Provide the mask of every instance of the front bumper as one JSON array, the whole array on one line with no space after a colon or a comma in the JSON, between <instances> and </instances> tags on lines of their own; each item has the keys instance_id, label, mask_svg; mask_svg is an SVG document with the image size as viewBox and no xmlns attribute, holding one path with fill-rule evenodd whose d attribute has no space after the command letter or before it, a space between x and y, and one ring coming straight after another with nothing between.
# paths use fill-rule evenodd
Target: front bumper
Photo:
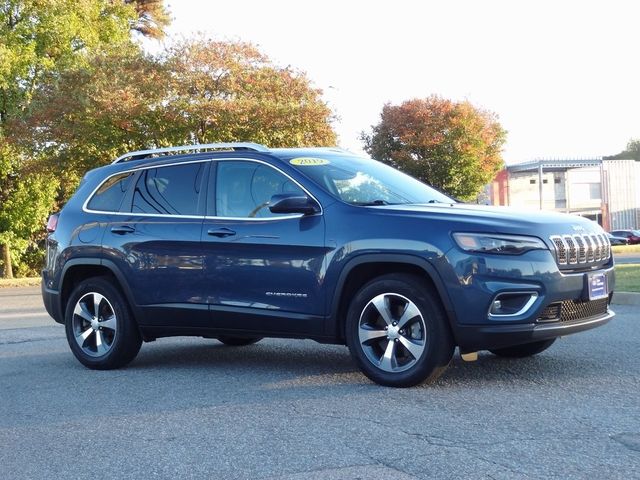
<instances>
[{"instance_id":1,"label":"front bumper","mask_svg":"<svg viewBox=\"0 0 640 480\"><path fill-rule=\"evenodd\" d=\"M454 317L452 327L456 342L462 351L473 351L500 348L550 339L587 330L607 323L615 314L607 307L616 285L612 258L598 269L583 271L560 271L550 251L534 251L518 256L463 255L454 250L446 255L450 268L445 275L448 292L452 300ZM521 294L532 297L525 308L513 314L505 315L491 314L493 302L505 294ZM589 301L588 281L593 274L603 274L606 279L608 298Z\"/></svg>"},{"instance_id":2,"label":"front bumper","mask_svg":"<svg viewBox=\"0 0 640 480\"><path fill-rule=\"evenodd\" d=\"M605 324L614 317L615 313L610 309L603 315L570 321L562 321L551 323L532 323L509 325L459 326L456 333L457 341L462 351L472 351L494 349L551 339L591 329Z\"/></svg>"}]
</instances>

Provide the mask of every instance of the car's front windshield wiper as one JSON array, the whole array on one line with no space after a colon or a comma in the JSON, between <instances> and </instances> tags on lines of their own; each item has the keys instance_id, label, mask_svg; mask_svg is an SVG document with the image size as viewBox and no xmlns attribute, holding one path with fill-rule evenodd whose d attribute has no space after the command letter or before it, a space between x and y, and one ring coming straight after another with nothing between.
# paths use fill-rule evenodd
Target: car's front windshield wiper
<instances>
[{"instance_id":1,"label":"car's front windshield wiper","mask_svg":"<svg viewBox=\"0 0 640 480\"><path fill-rule=\"evenodd\" d=\"M416 203L416 205L423 205L436 204L440 204L451 205L455 203L461 203L453 199L450 201L445 201L436 199L432 199L425 202Z\"/></svg>"},{"instance_id":2,"label":"car's front windshield wiper","mask_svg":"<svg viewBox=\"0 0 640 480\"><path fill-rule=\"evenodd\" d=\"M366 202L352 202L352 204L360 206L372 206L389 205L393 205L396 203L391 203L384 200L378 199L375 200Z\"/></svg>"}]
</instances>

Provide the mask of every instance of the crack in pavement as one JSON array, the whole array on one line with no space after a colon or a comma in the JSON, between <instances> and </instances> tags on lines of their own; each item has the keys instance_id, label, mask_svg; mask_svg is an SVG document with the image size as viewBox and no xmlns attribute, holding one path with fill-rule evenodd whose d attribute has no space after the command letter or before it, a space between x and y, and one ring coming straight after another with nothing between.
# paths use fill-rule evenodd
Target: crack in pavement
<instances>
[{"instance_id":1,"label":"crack in pavement","mask_svg":"<svg viewBox=\"0 0 640 480\"><path fill-rule=\"evenodd\" d=\"M460 439L455 440L435 435L408 431L396 428L395 432L423 441L431 446L461 451L473 456L477 459L500 468L510 475L516 475L522 478L531 478L530 474L516 468L512 465L486 457L482 452L482 447L502 445L517 442L540 442L544 440L544 436L535 436L515 437L497 441L472 441ZM378 420L347 415L321 414L311 415L299 412L295 405L292 405L292 410L301 416L311 418L322 417L340 421L351 421L369 423L386 429L395 428L394 426ZM633 451L640 451L640 434L630 433L622 433L610 437ZM412 474L402 469L400 465L394 465L352 445L352 448L372 461L412 476ZM569 435L560 437L554 436L555 439L575 440L583 437L580 435Z\"/></svg>"},{"instance_id":2,"label":"crack in pavement","mask_svg":"<svg viewBox=\"0 0 640 480\"><path fill-rule=\"evenodd\" d=\"M12 345L19 344L36 342L47 341L51 340L51 338L42 338L38 339L17 340L11 341L0 341L0 346L5 345ZM59 337L54 337L57 338Z\"/></svg>"}]
</instances>

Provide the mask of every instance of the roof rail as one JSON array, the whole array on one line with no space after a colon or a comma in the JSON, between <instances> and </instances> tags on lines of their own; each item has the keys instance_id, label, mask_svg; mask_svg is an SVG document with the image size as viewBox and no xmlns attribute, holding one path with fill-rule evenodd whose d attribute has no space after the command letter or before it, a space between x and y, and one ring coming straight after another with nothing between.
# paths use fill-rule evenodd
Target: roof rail
<instances>
[{"instance_id":1,"label":"roof rail","mask_svg":"<svg viewBox=\"0 0 640 480\"><path fill-rule=\"evenodd\" d=\"M357 155L348 150L341 147L333 146L335 147L320 147L319 149L331 152L341 153L353 155Z\"/></svg>"},{"instance_id":2,"label":"roof rail","mask_svg":"<svg viewBox=\"0 0 640 480\"><path fill-rule=\"evenodd\" d=\"M115 164L126 161L143 159L153 155L182 152L195 151L220 150L251 150L261 152L267 152L270 150L265 146L260 144L247 142L231 142L229 143L222 143L200 144L187 145L135 151L124 154L111 163Z\"/></svg>"}]
</instances>

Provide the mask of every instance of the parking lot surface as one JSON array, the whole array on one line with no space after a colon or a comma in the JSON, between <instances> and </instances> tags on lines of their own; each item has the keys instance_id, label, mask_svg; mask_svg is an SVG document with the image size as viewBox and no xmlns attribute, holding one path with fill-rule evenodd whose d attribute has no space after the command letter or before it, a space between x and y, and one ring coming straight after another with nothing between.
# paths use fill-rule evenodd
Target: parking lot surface
<instances>
[{"instance_id":1,"label":"parking lot surface","mask_svg":"<svg viewBox=\"0 0 640 480\"><path fill-rule=\"evenodd\" d=\"M81 366L68 350L63 329L44 313L37 289L0 289L0 479L168 478L263 479L312 480L319 479L538 478L640 478L640 312L637 306L614 305L618 317L602 328L561 339L539 357L507 361L482 352L477 363L464 363L457 354L447 372L437 383L404 390L376 386L359 373L345 347L321 345L311 341L267 339L248 347L227 347L212 339L172 338L144 344L138 358L125 370L91 371Z\"/></svg>"}]
</instances>

